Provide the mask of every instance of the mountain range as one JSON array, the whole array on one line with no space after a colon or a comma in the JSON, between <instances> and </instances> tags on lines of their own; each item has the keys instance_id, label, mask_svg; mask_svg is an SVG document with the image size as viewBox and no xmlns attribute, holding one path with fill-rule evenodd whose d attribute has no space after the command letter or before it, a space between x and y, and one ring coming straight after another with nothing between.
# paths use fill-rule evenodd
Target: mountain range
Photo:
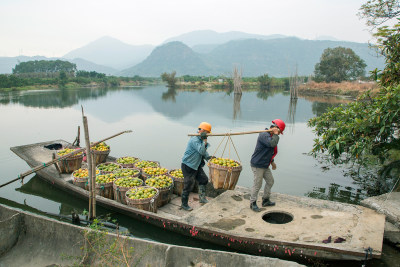
<instances>
[{"instance_id":1,"label":"mountain range","mask_svg":"<svg viewBox=\"0 0 400 267\"><path fill-rule=\"evenodd\" d=\"M18 62L48 59L48 60L63 59L76 63L79 70L96 71L110 75L131 76L137 75L149 77L158 77L164 72L176 71L178 76L187 75L216 75L231 76L234 65L241 69L244 77L255 77L267 73L271 76L278 77L288 77L296 72L300 75L312 75L315 65L319 61L324 49L341 46L350 48L367 63L366 72L370 71L376 68L382 69L384 65L384 57L378 57L368 44L335 40L333 37L321 37L317 40L308 40L280 35L261 35L238 32L217 33L213 31L207 30L203 31L195 31L170 38L157 47L150 45L129 45L111 37L103 37L84 46L69 52L61 58L31 57L20 56L16 57L0 57L0 73L10 73Z\"/></svg>"}]
</instances>

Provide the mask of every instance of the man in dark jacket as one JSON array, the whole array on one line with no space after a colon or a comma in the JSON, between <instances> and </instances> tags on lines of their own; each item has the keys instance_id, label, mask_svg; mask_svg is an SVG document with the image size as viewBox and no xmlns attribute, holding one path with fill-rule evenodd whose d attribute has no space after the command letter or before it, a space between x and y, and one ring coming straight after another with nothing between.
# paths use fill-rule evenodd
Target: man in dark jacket
<instances>
[{"instance_id":1,"label":"man in dark jacket","mask_svg":"<svg viewBox=\"0 0 400 267\"><path fill-rule=\"evenodd\" d=\"M256 202L259 191L262 185L262 180L264 179L266 183L264 189L262 200L262 207L270 206L274 206L276 204L270 200L271 189L274 183L274 179L271 171L269 167L271 165L273 170L277 169L274 159L277 153L277 145L279 141L279 134L282 134L285 128L285 124L281 119L277 119L273 121L270 128L271 132L263 132L259 134L257 141L256 147L251 159L251 166L254 176L254 180L250 200L250 208L254 211L259 213L260 209Z\"/></svg>"}]
</instances>

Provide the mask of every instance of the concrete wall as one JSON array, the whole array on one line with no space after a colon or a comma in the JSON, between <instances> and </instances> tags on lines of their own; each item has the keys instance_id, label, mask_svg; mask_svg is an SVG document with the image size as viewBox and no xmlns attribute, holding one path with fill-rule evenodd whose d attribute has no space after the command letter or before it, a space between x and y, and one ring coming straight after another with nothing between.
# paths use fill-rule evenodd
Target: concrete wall
<instances>
[{"instance_id":1,"label":"concrete wall","mask_svg":"<svg viewBox=\"0 0 400 267\"><path fill-rule=\"evenodd\" d=\"M111 263L111 255L102 258L105 254L90 253L84 257L82 248L89 245L85 242L84 231L89 228L80 227L39 216L29 213L16 210L0 205L0 267L19 266L39 266L60 265L64 266L76 264L80 262L91 265ZM285 261L273 258L261 257L235 253L200 249L188 247L176 246L113 234L105 234L101 242L93 242L104 249L114 244L123 248L125 256L129 256L127 260L130 265L145 266L252 266L303 266L295 262ZM125 265L125 260L122 253L114 253L116 259L111 266ZM121 252L121 248L115 251Z\"/></svg>"}]
</instances>

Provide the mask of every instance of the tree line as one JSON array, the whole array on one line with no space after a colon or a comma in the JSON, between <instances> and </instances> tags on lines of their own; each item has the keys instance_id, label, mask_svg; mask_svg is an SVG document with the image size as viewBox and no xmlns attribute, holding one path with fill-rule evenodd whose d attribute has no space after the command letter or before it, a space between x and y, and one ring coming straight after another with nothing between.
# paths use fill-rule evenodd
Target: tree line
<instances>
[{"instance_id":1,"label":"tree line","mask_svg":"<svg viewBox=\"0 0 400 267\"><path fill-rule=\"evenodd\" d=\"M22 62L18 64L12 69L12 73L14 74L33 73L55 73L63 71L68 73L72 73L76 72L77 69L76 64L67 61L57 60L50 60L52 61L44 60L34 60L36 61L32 61Z\"/></svg>"},{"instance_id":2,"label":"tree line","mask_svg":"<svg viewBox=\"0 0 400 267\"><path fill-rule=\"evenodd\" d=\"M45 85L64 86L68 83L75 83L81 86L94 82L107 86L117 86L121 84L121 82L135 82L136 84L153 83L159 79L153 78L149 78L137 76L131 77L124 77L108 76L103 73L99 73L95 71L91 71L77 70L76 65L67 61L57 60L39 60L18 63L13 69L12 74L0 74L0 88L18 88L23 87Z\"/></svg>"}]
</instances>

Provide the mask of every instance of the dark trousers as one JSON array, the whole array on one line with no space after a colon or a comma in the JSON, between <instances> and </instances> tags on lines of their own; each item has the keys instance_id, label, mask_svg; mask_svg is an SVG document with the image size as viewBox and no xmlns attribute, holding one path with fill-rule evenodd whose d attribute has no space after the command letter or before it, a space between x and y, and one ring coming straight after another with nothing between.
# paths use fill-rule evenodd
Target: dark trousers
<instances>
[{"instance_id":1,"label":"dark trousers","mask_svg":"<svg viewBox=\"0 0 400 267\"><path fill-rule=\"evenodd\" d=\"M187 166L186 164L182 163L181 166L182 171L184 178L184 186L183 190L182 195L188 196L189 194L192 190L196 180L198 181L199 185L207 185L208 181L208 178L204 171L202 167L199 167L197 171Z\"/></svg>"}]
</instances>

